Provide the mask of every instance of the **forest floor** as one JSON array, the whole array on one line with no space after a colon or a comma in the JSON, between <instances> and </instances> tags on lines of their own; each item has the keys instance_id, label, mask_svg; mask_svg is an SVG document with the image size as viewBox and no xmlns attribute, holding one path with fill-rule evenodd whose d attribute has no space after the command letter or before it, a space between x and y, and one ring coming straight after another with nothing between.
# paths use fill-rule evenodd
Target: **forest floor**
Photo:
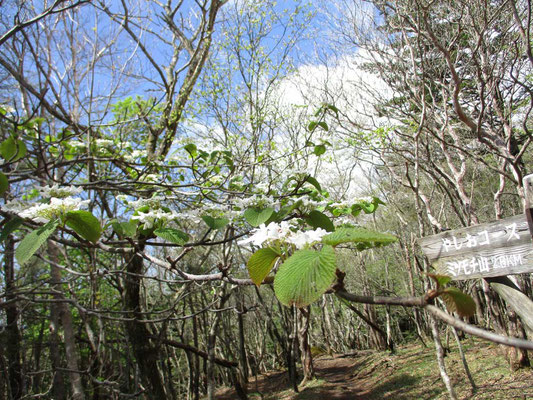
<instances>
[{"instance_id":1,"label":"forest floor","mask_svg":"<svg viewBox=\"0 0 533 400\"><path fill-rule=\"evenodd\" d=\"M440 376L436 360L434 346L425 348L418 344L413 344L396 349L395 353L372 351L362 351L347 355L317 355L314 360L316 379L311 381L297 393L291 390L286 371L274 371L249 379L248 392L250 400L365 400L392 399L396 400L427 399L448 399L447 393ZM533 399L533 370L528 368L511 371L504 356L505 348L489 343L467 338L462 343L477 390L473 392L467 378L456 346L452 346L445 359L446 365L459 399ZM232 389L223 388L218 391L216 398L220 400L239 399Z\"/></svg>"}]
</instances>

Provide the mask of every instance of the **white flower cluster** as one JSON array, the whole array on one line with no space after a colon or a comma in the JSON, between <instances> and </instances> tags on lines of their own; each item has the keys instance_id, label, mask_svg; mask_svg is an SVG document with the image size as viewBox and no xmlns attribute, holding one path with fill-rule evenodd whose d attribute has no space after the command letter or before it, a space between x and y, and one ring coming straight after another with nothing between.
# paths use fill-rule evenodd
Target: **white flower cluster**
<instances>
[{"instance_id":1,"label":"white flower cluster","mask_svg":"<svg viewBox=\"0 0 533 400\"><path fill-rule=\"evenodd\" d=\"M328 232L321 228L305 231L293 231L294 225L293 223L287 221L283 221L279 224L272 221L267 227L265 224L261 224L258 229L254 230L252 236L237 243L240 245L251 243L257 246L274 241L279 241L292 244L298 249L301 249L320 241Z\"/></svg>"},{"instance_id":2,"label":"white flower cluster","mask_svg":"<svg viewBox=\"0 0 533 400\"><path fill-rule=\"evenodd\" d=\"M346 208L351 206L351 204L347 202L335 202L330 204L330 207L335 208Z\"/></svg>"},{"instance_id":3,"label":"white flower cluster","mask_svg":"<svg viewBox=\"0 0 533 400\"><path fill-rule=\"evenodd\" d=\"M243 212L239 211L232 210L231 207L223 204L213 203L209 204L202 204L200 208L196 212L202 215L206 214L216 218L223 217L227 218L231 221L235 221L241 217Z\"/></svg>"},{"instance_id":4,"label":"white flower cluster","mask_svg":"<svg viewBox=\"0 0 533 400\"><path fill-rule=\"evenodd\" d=\"M113 146L114 144L113 140L107 139L96 139L96 141L95 142L97 147L104 148L108 148Z\"/></svg>"},{"instance_id":5,"label":"white flower cluster","mask_svg":"<svg viewBox=\"0 0 533 400\"><path fill-rule=\"evenodd\" d=\"M147 151L145 150L134 150L129 153L123 155L124 160L130 162L135 162L137 159L148 156L147 155Z\"/></svg>"},{"instance_id":6,"label":"white flower cluster","mask_svg":"<svg viewBox=\"0 0 533 400\"><path fill-rule=\"evenodd\" d=\"M245 209L251 207L274 207L279 205L280 203L270 196L258 195L252 195L252 196L240 199L241 198L236 198L232 200L235 206L241 209Z\"/></svg>"},{"instance_id":7,"label":"white flower cluster","mask_svg":"<svg viewBox=\"0 0 533 400\"><path fill-rule=\"evenodd\" d=\"M17 200L8 203L2 206L2 210L17 214L21 217L31 219L36 222L43 223L47 222L50 220L57 219L66 214L67 212L77 210L85 207L89 204L90 200L82 200L78 198L68 197L60 198L52 197L49 203L41 203L30 205Z\"/></svg>"},{"instance_id":8,"label":"white flower cluster","mask_svg":"<svg viewBox=\"0 0 533 400\"><path fill-rule=\"evenodd\" d=\"M2 210L16 214L23 218L28 218L40 223L49 222L47 221L60 218L68 212L78 210L87 206L91 200L83 200L74 196L78 195L84 190L80 187L70 186L60 186L55 184L51 186L48 185L35 187L44 201L37 203L29 203L18 200L14 200L7 203L1 207Z\"/></svg>"},{"instance_id":9,"label":"white flower cluster","mask_svg":"<svg viewBox=\"0 0 533 400\"><path fill-rule=\"evenodd\" d=\"M197 210L189 210L191 211L177 213L175 214L177 219L182 220L189 221L195 224L199 224L202 220L200 216L200 212Z\"/></svg>"},{"instance_id":10,"label":"white flower cluster","mask_svg":"<svg viewBox=\"0 0 533 400\"><path fill-rule=\"evenodd\" d=\"M136 210L142 207L147 206L151 208L157 208L161 207L162 202L165 201L165 197L155 195L148 199L143 198L133 201L128 200L126 195L117 195L117 199L124 202L128 206Z\"/></svg>"},{"instance_id":11,"label":"white flower cluster","mask_svg":"<svg viewBox=\"0 0 533 400\"><path fill-rule=\"evenodd\" d=\"M173 212L168 212L161 209L157 209L155 210L151 210L144 212L137 211L137 215L133 215L130 219L139 221L139 223L143 224L143 229L149 229L153 228L156 223L164 223L175 219L179 216Z\"/></svg>"},{"instance_id":12,"label":"white flower cluster","mask_svg":"<svg viewBox=\"0 0 533 400\"><path fill-rule=\"evenodd\" d=\"M344 215L344 216L337 218L334 221L334 225L337 226L346 225L350 225L352 226L357 225L355 218L354 218L350 215Z\"/></svg>"},{"instance_id":13,"label":"white flower cluster","mask_svg":"<svg viewBox=\"0 0 533 400\"><path fill-rule=\"evenodd\" d=\"M261 192L266 193L268 192L271 186L271 184L267 182L260 182L255 185L255 189Z\"/></svg>"},{"instance_id":14,"label":"white flower cluster","mask_svg":"<svg viewBox=\"0 0 533 400\"><path fill-rule=\"evenodd\" d=\"M44 198L64 198L74 196L79 194L84 190L80 187L72 186L65 186L59 187L58 183L51 186L48 185L44 186L40 186L36 188L40 194Z\"/></svg>"},{"instance_id":15,"label":"white flower cluster","mask_svg":"<svg viewBox=\"0 0 533 400\"><path fill-rule=\"evenodd\" d=\"M296 197L291 197L289 200L289 204L286 205L291 205L297 203L297 202L301 202L301 207L305 209L312 210L316 209L320 207L324 207L328 205L328 201L316 201L312 199L307 195L302 195L304 196Z\"/></svg>"},{"instance_id":16,"label":"white flower cluster","mask_svg":"<svg viewBox=\"0 0 533 400\"><path fill-rule=\"evenodd\" d=\"M72 147L80 149L84 149L87 148L87 144L85 142L79 141L69 141L68 144Z\"/></svg>"},{"instance_id":17,"label":"white flower cluster","mask_svg":"<svg viewBox=\"0 0 533 400\"><path fill-rule=\"evenodd\" d=\"M162 178L161 174L145 174L147 175L143 175L139 178L139 182L150 183L158 183L162 182L163 178Z\"/></svg>"}]
</instances>

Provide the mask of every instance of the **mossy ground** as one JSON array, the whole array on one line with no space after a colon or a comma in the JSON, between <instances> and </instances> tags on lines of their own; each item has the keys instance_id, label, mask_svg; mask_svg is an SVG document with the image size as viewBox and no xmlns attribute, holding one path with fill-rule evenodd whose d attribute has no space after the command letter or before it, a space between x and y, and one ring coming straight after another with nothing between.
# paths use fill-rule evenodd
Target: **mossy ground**
<instances>
[{"instance_id":1,"label":"mossy ground","mask_svg":"<svg viewBox=\"0 0 533 400\"><path fill-rule=\"evenodd\" d=\"M250 399L274 400L368 400L389 399L399 400L422 399L448 399L448 395L440 377L435 355L434 347L425 348L419 344L412 344L398 349L394 354L375 351L362 351L351 355L317 356L314 361L317 378L311 381L296 394L290 387L285 371L274 371L251 379L248 389ZM462 341L466 356L477 390L473 392L467 378L456 346L452 345L445 359L446 365L459 399L533 399L533 370L525 368L512 372L504 355L505 349L490 343L470 338ZM218 393L217 399L236 399L237 397L231 389L221 389Z\"/></svg>"}]
</instances>

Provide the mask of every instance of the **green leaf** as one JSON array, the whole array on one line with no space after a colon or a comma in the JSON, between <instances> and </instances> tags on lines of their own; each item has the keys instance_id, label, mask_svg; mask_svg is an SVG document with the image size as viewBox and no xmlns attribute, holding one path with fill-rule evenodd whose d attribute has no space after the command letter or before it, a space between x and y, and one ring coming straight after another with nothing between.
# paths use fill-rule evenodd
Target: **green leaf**
<instances>
[{"instance_id":1,"label":"green leaf","mask_svg":"<svg viewBox=\"0 0 533 400\"><path fill-rule=\"evenodd\" d=\"M377 197L373 197L373 201L371 201L377 205L381 204L382 205L386 205L386 203L382 201L382 200Z\"/></svg>"},{"instance_id":2,"label":"green leaf","mask_svg":"<svg viewBox=\"0 0 533 400\"><path fill-rule=\"evenodd\" d=\"M318 124L318 122L316 121L311 121L308 126L308 128L307 126L308 131L312 132L316 127Z\"/></svg>"},{"instance_id":3,"label":"green leaf","mask_svg":"<svg viewBox=\"0 0 533 400\"><path fill-rule=\"evenodd\" d=\"M0 196L1 196L7 191L9 187L9 183L8 179L4 173L0 172Z\"/></svg>"},{"instance_id":4,"label":"green leaf","mask_svg":"<svg viewBox=\"0 0 533 400\"><path fill-rule=\"evenodd\" d=\"M72 229L83 238L92 242L97 242L101 235L102 229L99 220L93 215L89 212L84 210L78 210L74 211L69 211L66 215L66 225Z\"/></svg>"},{"instance_id":5,"label":"green leaf","mask_svg":"<svg viewBox=\"0 0 533 400\"><path fill-rule=\"evenodd\" d=\"M2 242L7 238L9 234L13 233L23 222L24 221L22 218L18 217L14 217L5 223L4 228L0 234L0 242Z\"/></svg>"},{"instance_id":6,"label":"green leaf","mask_svg":"<svg viewBox=\"0 0 533 400\"><path fill-rule=\"evenodd\" d=\"M197 153L197 147L195 144L191 143L190 143L186 145L185 144L184 148L192 157L196 157Z\"/></svg>"},{"instance_id":7,"label":"green leaf","mask_svg":"<svg viewBox=\"0 0 533 400\"><path fill-rule=\"evenodd\" d=\"M373 203L365 202L361 202L360 205L364 212L367 214L374 213L377 208L377 204Z\"/></svg>"},{"instance_id":8,"label":"green leaf","mask_svg":"<svg viewBox=\"0 0 533 400\"><path fill-rule=\"evenodd\" d=\"M179 245L183 245L187 243L189 239L189 235L181 230L170 228L159 228L154 231L155 235L165 240Z\"/></svg>"},{"instance_id":9,"label":"green leaf","mask_svg":"<svg viewBox=\"0 0 533 400\"><path fill-rule=\"evenodd\" d=\"M17 151L16 143L14 138L10 136L10 137L5 140L1 143L0 144L0 153L5 160L8 161L10 160L16 155Z\"/></svg>"},{"instance_id":10,"label":"green leaf","mask_svg":"<svg viewBox=\"0 0 533 400\"><path fill-rule=\"evenodd\" d=\"M59 224L59 220L53 220L39 228L31 232L22 239L15 251L15 255L17 262L21 265L25 264L35 253L53 233Z\"/></svg>"},{"instance_id":11,"label":"green leaf","mask_svg":"<svg viewBox=\"0 0 533 400\"><path fill-rule=\"evenodd\" d=\"M122 238L131 238L135 237L137 230L138 223L134 220L133 220L122 222L115 220L111 224L115 232Z\"/></svg>"},{"instance_id":12,"label":"green leaf","mask_svg":"<svg viewBox=\"0 0 533 400\"><path fill-rule=\"evenodd\" d=\"M394 242L398 239L393 235L385 233L381 233L359 227L354 228L341 228L334 232L322 238L322 242L329 245L336 246L343 243L373 243L386 244Z\"/></svg>"},{"instance_id":13,"label":"green leaf","mask_svg":"<svg viewBox=\"0 0 533 400\"><path fill-rule=\"evenodd\" d=\"M0 145L0 155L7 161L13 162L18 160L22 158L26 155L27 149L25 143L11 136L3 141Z\"/></svg>"},{"instance_id":14,"label":"green leaf","mask_svg":"<svg viewBox=\"0 0 533 400\"><path fill-rule=\"evenodd\" d=\"M332 104L326 103L325 106L326 107L332 111L335 112L335 113L338 118L339 110L336 106Z\"/></svg>"},{"instance_id":15,"label":"green leaf","mask_svg":"<svg viewBox=\"0 0 533 400\"><path fill-rule=\"evenodd\" d=\"M427 275L436 282L438 288L442 287L449 283L452 279L451 277L446 275L432 274L431 273Z\"/></svg>"},{"instance_id":16,"label":"green leaf","mask_svg":"<svg viewBox=\"0 0 533 400\"><path fill-rule=\"evenodd\" d=\"M351 206L351 214L355 217L357 217L360 213L362 209L360 205L359 204L355 204Z\"/></svg>"},{"instance_id":17,"label":"green leaf","mask_svg":"<svg viewBox=\"0 0 533 400\"><path fill-rule=\"evenodd\" d=\"M321 186L317 180L313 177L309 175L310 176L306 177L305 181L309 182L312 185L320 192L322 192L322 190Z\"/></svg>"},{"instance_id":18,"label":"green leaf","mask_svg":"<svg viewBox=\"0 0 533 400\"><path fill-rule=\"evenodd\" d=\"M374 213L377 209L379 205L384 205L386 204L377 197L372 197L372 201L371 202L365 201L361 201L357 206L361 208L367 214Z\"/></svg>"},{"instance_id":19,"label":"green leaf","mask_svg":"<svg viewBox=\"0 0 533 400\"><path fill-rule=\"evenodd\" d=\"M326 147L324 144L320 144L315 146L313 152L316 156L320 156L326 152Z\"/></svg>"},{"instance_id":20,"label":"green leaf","mask_svg":"<svg viewBox=\"0 0 533 400\"><path fill-rule=\"evenodd\" d=\"M248 208L244 213L244 217L249 224L254 227L257 227L262 224L269 220L274 212L273 208L268 207L264 209L252 208Z\"/></svg>"},{"instance_id":21,"label":"green leaf","mask_svg":"<svg viewBox=\"0 0 533 400\"><path fill-rule=\"evenodd\" d=\"M314 228L321 228L329 232L333 232L335 229L334 225L330 219L330 218L321 212L316 210L314 210L309 213L307 219L306 217L306 222Z\"/></svg>"},{"instance_id":22,"label":"green leaf","mask_svg":"<svg viewBox=\"0 0 533 400\"><path fill-rule=\"evenodd\" d=\"M335 279L336 263L335 250L330 246L324 246L321 251L318 251L306 249L297 251L282 264L276 274L274 281L274 290L277 297L282 304L289 306L293 304L299 307L304 307L310 304L319 298L328 289Z\"/></svg>"},{"instance_id":23,"label":"green leaf","mask_svg":"<svg viewBox=\"0 0 533 400\"><path fill-rule=\"evenodd\" d=\"M214 218L210 216L206 215L201 217L204 221L211 229L216 230L217 230L222 228L230 222L227 218Z\"/></svg>"},{"instance_id":24,"label":"green leaf","mask_svg":"<svg viewBox=\"0 0 533 400\"><path fill-rule=\"evenodd\" d=\"M263 281L265 277L269 274L279 256L277 252L270 248L261 248L252 255L248 261L247 266L251 280L259 287Z\"/></svg>"},{"instance_id":25,"label":"green leaf","mask_svg":"<svg viewBox=\"0 0 533 400\"><path fill-rule=\"evenodd\" d=\"M457 312L460 316L467 317L474 315L476 309L476 305L473 299L468 295L464 293L455 287L448 287L443 292L441 296L450 312Z\"/></svg>"},{"instance_id":26,"label":"green leaf","mask_svg":"<svg viewBox=\"0 0 533 400\"><path fill-rule=\"evenodd\" d=\"M318 126L319 126L325 130L325 131L329 131L329 127L325 121L320 121L322 122L318 122Z\"/></svg>"}]
</instances>

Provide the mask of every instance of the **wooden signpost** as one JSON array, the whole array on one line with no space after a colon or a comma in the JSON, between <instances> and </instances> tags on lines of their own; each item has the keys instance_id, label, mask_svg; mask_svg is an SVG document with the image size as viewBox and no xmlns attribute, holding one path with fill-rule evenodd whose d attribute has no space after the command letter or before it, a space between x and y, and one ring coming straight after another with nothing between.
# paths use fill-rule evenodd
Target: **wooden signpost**
<instances>
[{"instance_id":1,"label":"wooden signpost","mask_svg":"<svg viewBox=\"0 0 533 400\"><path fill-rule=\"evenodd\" d=\"M423 238L418 241L423 251L439 274L451 276L453 280L460 280L476 278L484 278L490 285L521 318L529 338L533 338L533 301L521 291L519 287L505 275L533 272L533 215L532 211L533 201L533 174L524 177L523 184L525 196L525 214L493 222L445 232Z\"/></svg>"},{"instance_id":2,"label":"wooden signpost","mask_svg":"<svg viewBox=\"0 0 533 400\"><path fill-rule=\"evenodd\" d=\"M533 272L533 243L526 215L522 214L490 223L449 231L419 239L419 243L423 251L439 274L451 276L453 280L459 280L490 277Z\"/></svg>"},{"instance_id":3,"label":"wooden signpost","mask_svg":"<svg viewBox=\"0 0 533 400\"><path fill-rule=\"evenodd\" d=\"M451 276L453 280L458 280L493 277L524 273L533 272L533 220L531 206L533 202L533 174L524 177L523 184L525 195L526 205L524 214L493 222L445 232L420 239L418 241L423 251L439 274Z\"/></svg>"}]
</instances>

